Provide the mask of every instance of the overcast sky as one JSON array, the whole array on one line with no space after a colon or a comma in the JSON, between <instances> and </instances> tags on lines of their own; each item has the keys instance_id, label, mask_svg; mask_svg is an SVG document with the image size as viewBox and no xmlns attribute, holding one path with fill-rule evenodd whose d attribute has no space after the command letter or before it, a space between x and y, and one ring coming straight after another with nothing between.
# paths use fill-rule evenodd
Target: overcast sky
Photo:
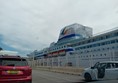
<instances>
[{"instance_id":1,"label":"overcast sky","mask_svg":"<svg viewBox=\"0 0 118 83\"><path fill-rule=\"evenodd\" d=\"M21 54L26 54L33 51L33 50L37 49L39 50L45 47L48 47L51 42L56 42L58 39L59 34L61 29L66 26L74 23L78 23L83 25L88 26L93 28L93 32L96 33L102 32L113 28L118 27L118 0L0 0L0 47L7 50L13 50L17 51Z\"/></svg>"}]
</instances>

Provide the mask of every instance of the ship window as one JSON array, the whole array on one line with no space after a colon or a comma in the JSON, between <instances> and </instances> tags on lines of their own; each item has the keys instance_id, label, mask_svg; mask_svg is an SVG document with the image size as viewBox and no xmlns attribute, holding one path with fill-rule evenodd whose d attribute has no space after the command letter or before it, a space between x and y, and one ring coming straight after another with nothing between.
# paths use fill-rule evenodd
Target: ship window
<instances>
[{"instance_id":1,"label":"ship window","mask_svg":"<svg viewBox=\"0 0 118 83\"><path fill-rule=\"evenodd\" d=\"M110 35L106 35L106 38L110 38Z\"/></svg>"},{"instance_id":2,"label":"ship window","mask_svg":"<svg viewBox=\"0 0 118 83\"><path fill-rule=\"evenodd\" d=\"M101 45L105 45L104 41L102 44L101 42Z\"/></svg>"},{"instance_id":3,"label":"ship window","mask_svg":"<svg viewBox=\"0 0 118 83\"><path fill-rule=\"evenodd\" d=\"M84 47L81 48L84 49Z\"/></svg>"},{"instance_id":4,"label":"ship window","mask_svg":"<svg viewBox=\"0 0 118 83\"><path fill-rule=\"evenodd\" d=\"M114 49L114 46L111 48Z\"/></svg>"},{"instance_id":5,"label":"ship window","mask_svg":"<svg viewBox=\"0 0 118 83\"><path fill-rule=\"evenodd\" d=\"M115 43L115 40L111 40L111 43Z\"/></svg>"},{"instance_id":6,"label":"ship window","mask_svg":"<svg viewBox=\"0 0 118 83\"><path fill-rule=\"evenodd\" d=\"M80 49L82 49L81 46Z\"/></svg>"},{"instance_id":7,"label":"ship window","mask_svg":"<svg viewBox=\"0 0 118 83\"><path fill-rule=\"evenodd\" d=\"M93 47L96 47L96 44L93 44Z\"/></svg>"},{"instance_id":8,"label":"ship window","mask_svg":"<svg viewBox=\"0 0 118 83\"><path fill-rule=\"evenodd\" d=\"M118 43L118 39L116 39L117 44Z\"/></svg>"},{"instance_id":9,"label":"ship window","mask_svg":"<svg viewBox=\"0 0 118 83\"><path fill-rule=\"evenodd\" d=\"M95 38L94 41L97 41L97 38Z\"/></svg>"},{"instance_id":10,"label":"ship window","mask_svg":"<svg viewBox=\"0 0 118 83\"><path fill-rule=\"evenodd\" d=\"M82 53L84 52L79 52Z\"/></svg>"},{"instance_id":11,"label":"ship window","mask_svg":"<svg viewBox=\"0 0 118 83\"><path fill-rule=\"evenodd\" d=\"M114 36L117 36L117 33L114 33Z\"/></svg>"},{"instance_id":12,"label":"ship window","mask_svg":"<svg viewBox=\"0 0 118 83\"><path fill-rule=\"evenodd\" d=\"M89 45L86 47L89 48Z\"/></svg>"},{"instance_id":13,"label":"ship window","mask_svg":"<svg viewBox=\"0 0 118 83\"><path fill-rule=\"evenodd\" d=\"M118 32L117 31L116 36L118 36Z\"/></svg>"},{"instance_id":14,"label":"ship window","mask_svg":"<svg viewBox=\"0 0 118 83\"><path fill-rule=\"evenodd\" d=\"M87 53L89 52L88 50Z\"/></svg>"},{"instance_id":15,"label":"ship window","mask_svg":"<svg viewBox=\"0 0 118 83\"><path fill-rule=\"evenodd\" d=\"M90 43L90 40L88 40L87 43Z\"/></svg>"},{"instance_id":16,"label":"ship window","mask_svg":"<svg viewBox=\"0 0 118 83\"><path fill-rule=\"evenodd\" d=\"M94 42L94 39L92 39L92 42Z\"/></svg>"},{"instance_id":17,"label":"ship window","mask_svg":"<svg viewBox=\"0 0 118 83\"><path fill-rule=\"evenodd\" d=\"M82 42L82 44L85 44L85 42Z\"/></svg>"},{"instance_id":18,"label":"ship window","mask_svg":"<svg viewBox=\"0 0 118 83\"><path fill-rule=\"evenodd\" d=\"M90 45L90 49L92 46L93 45Z\"/></svg>"},{"instance_id":19,"label":"ship window","mask_svg":"<svg viewBox=\"0 0 118 83\"><path fill-rule=\"evenodd\" d=\"M82 48L85 49L85 46Z\"/></svg>"},{"instance_id":20,"label":"ship window","mask_svg":"<svg viewBox=\"0 0 118 83\"><path fill-rule=\"evenodd\" d=\"M102 56L102 54L99 55Z\"/></svg>"},{"instance_id":21,"label":"ship window","mask_svg":"<svg viewBox=\"0 0 118 83\"><path fill-rule=\"evenodd\" d=\"M113 33L109 35L111 36L109 37L113 37Z\"/></svg>"},{"instance_id":22,"label":"ship window","mask_svg":"<svg viewBox=\"0 0 118 83\"><path fill-rule=\"evenodd\" d=\"M80 48L75 48L78 50L80 50Z\"/></svg>"},{"instance_id":23,"label":"ship window","mask_svg":"<svg viewBox=\"0 0 118 83\"><path fill-rule=\"evenodd\" d=\"M95 41L99 41L99 38L96 38Z\"/></svg>"},{"instance_id":24,"label":"ship window","mask_svg":"<svg viewBox=\"0 0 118 83\"><path fill-rule=\"evenodd\" d=\"M83 47L80 48L83 49Z\"/></svg>"},{"instance_id":25,"label":"ship window","mask_svg":"<svg viewBox=\"0 0 118 83\"><path fill-rule=\"evenodd\" d=\"M78 44L81 45L81 42Z\"/></svg>"},{"instance_id":26,"label":"ship window","mask_svg":"<svg viewBox=\"0 0 118 83\"><path fill-rule=\"evenodd\" d=\"M110 41L107 41L106 44L110 44Z\"/></svg>"},{"instance_id":27,"label":"ship window","mask_svg":"<svg viewBox=\"0 0 118 83\"><path fill-rule=\"evenodd\" d=\"M100 40L103 40L103 37L101 37Z\"/></svg>"}]
</instances>

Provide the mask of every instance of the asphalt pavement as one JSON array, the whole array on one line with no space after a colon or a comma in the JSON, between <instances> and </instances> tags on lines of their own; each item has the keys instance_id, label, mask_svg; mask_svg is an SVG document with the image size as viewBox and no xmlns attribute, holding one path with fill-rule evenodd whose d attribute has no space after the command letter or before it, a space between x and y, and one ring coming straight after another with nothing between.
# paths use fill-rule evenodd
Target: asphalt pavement
<instances>
[{"instance_id":1,"label":"asphalt pavement","mask_svg":"<svg viewBox=\"0 0 118 83\"><path fill-rule=\"evenodd\" d=\"M33 83L80 83L78 82L84 83L84 80L83 82L82 77L75 75L66 74L53 72L45 71L37 70L33 70L33 76L32 74L33 78Z\"/></svg>"},{"instance_id":2,"label":"asphalt pavement","mask_svg":"<svg viewBox=\"0 0 118 83\"><path fill-rule=\"evenodd\" d=\"M33 80L33 82L31 83L87 83L82 77L78 75L74 75L62 73L53 72L49 71L37 70L33 70L32 74ZM97 81L87 82L90 83L118 83L118 80L99 80L101 81Z\"/></svg>"}]
</instances>

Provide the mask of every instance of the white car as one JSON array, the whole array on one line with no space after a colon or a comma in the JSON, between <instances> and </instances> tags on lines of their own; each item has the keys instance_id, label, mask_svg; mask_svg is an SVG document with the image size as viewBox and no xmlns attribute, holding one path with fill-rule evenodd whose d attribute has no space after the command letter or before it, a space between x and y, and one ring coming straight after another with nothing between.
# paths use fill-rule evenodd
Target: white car
<instances>
[{"instance_id":1,"label":"white car","mask_svg":"<svg viewBox=\"0 0 118 83\"><path fill-rule=\"evenodd\" d=\"M85 79L86 81L97 80L104 80L108 79L106 80L114 79L118 79L118 61L106 61L102 62L98 62L92 67L84 69L83 73L82 74L82 75Z\"/></svg>"}]
</instances>

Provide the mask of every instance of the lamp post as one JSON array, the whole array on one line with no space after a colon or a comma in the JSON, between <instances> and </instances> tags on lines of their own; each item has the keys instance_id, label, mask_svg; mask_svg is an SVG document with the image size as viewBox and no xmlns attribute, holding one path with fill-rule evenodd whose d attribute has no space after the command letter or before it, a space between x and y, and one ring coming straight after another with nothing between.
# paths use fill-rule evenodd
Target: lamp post
<instances>
[{"instance_id":1,"label":"lamp post","mask_svg":"<svg viewBox=\"0 0 118 83\"><path fill-rule=\"evenodd\" d=\"M34 64L34 56L35 56L33 52L32 63L32 67L36 66Z\"/></svg>"},{"instance_id":2,"label":"lamp post","mask_svg":"<svg viewBox=\"0 0 118 83\"><path fill-rule=\"evenodd\" d=\"M76 63L76 67L79 67L79 56L78 58L79 53L77 52L75 52L76 57L75 55Z\"/></svg>"}]
</instances>

